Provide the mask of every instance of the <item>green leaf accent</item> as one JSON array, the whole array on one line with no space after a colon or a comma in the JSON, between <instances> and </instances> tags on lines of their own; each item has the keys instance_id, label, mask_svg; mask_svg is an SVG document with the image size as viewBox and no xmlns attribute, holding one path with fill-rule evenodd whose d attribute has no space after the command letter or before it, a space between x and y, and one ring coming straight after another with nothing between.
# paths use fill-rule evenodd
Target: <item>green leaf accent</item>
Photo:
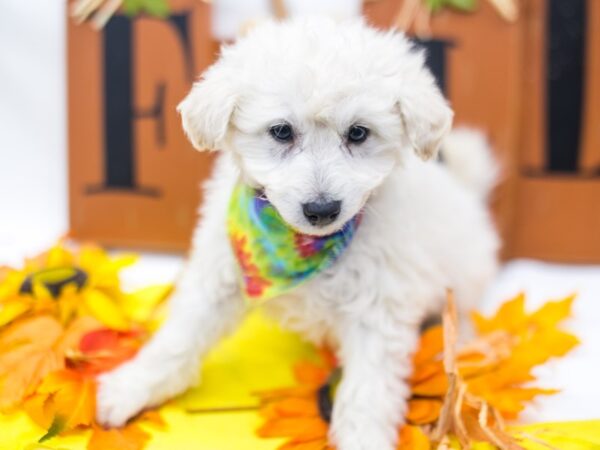
<instances>
[{"instance_id":1,"label":"green leaf accent","mask_svg":"<svg viewBox=\"0 0 600 450\"><path fill-rule=\"evenodd\" d=\"M445 7L449 7L457 9L464 11L470 12L474 10L477 4L477 0L424 0L426 7L432 12L436 12L440 10Z\"/></svg>"},{"instance_id":2,"label":"green leaf accent","mask_svg":"<svg viewBox=\"0 0 600 450\"><path fill-rule=\"evenodd\" d=\"M125 14L131 17L141 13L143 6L143 0L124 0L123 5L123 10Z\"/></svg>"},{"instance_id":3,"label":"green leaf accent","mask_svg":"<svg viewBox=\"0 0 600 450\"><path fill-rule=\"evenodd\" d=\"M64 430L67 422L65 418L58 415L54 417L52 422L45 435L44 435L38 440L39 444L56 436Z\"/></svg>"},{"instance_id":4,"label":"green leaf accent","mask_svg":"<svg viewBox=\"0 0 600 450\"><path fill-rule=\"evenodd\" d=\"M139 14L146 13L149 15L160 18L164 18L168 16L170 12L170 9L167 0L124 0L123 5L123 11L129 16L134 16Z\"/></svg>"},{"instance_id":5,"label":"green leaf accent","mask_svg":"<svg viewBox=\"0 0 600 450\"><path fill-rule=\"evenodd\" d=\"M448 0L425 0L426 5L430 11L435 12L441 9Z\"/></svg>"},{"instance_id":6,"label":"green leaf accent","mask_svg":"<svg viewBox=\"0 0 600 450\"><path fill-rule=\"evenodd\" d=\"M455 8L460 10L469 12L473 11L476 7L476 0L447 0L448 5Z\"/></svg>"},{"instance_id":7,"label":"green leaf accent","mask_svg":"<svg viewBox=\"0 0 600 450\"><path fill-rule=\"evenodd\" d=\"M156 17L163 18L167 17L170 11L169 6L166 0L145 0L145 8L148 13L149 14Z\"/></svg>"}]
</instances>

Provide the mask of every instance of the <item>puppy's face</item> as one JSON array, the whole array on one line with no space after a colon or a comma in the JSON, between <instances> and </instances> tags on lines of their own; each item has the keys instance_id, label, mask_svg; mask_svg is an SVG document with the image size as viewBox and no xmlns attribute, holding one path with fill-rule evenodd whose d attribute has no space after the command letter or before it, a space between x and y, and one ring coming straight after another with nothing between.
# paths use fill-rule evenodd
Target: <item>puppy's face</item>
<instances>
[{"instance_id":1,"label":"puppy's face","mask_svg":"<svg viewBox=\"0 0 600 450\"><path fill-rule=\"evenodd\" d=\"M450 126L452 114L423 64L423 56L414 50L400 34L380 33L359 22L339 23L324 19L313 19L283 24L265 24L232 47L224 49L221 59L207 71L179 107L187 134L197 149L214 148L234 153L245 182L261 190L282 216L293 228L306 234L325 235L335 232L360 211L373 191L380 185L406 152L415 151L423 158L431 157Z\"/></svg>"},{"instance_id":2,"label":"puppy's face","mask_svg":"<svg viewBox=\"0 0 600 450\"><path fill-rule=\"evenodd\" d=\"M233 119L234 129L231 135L231 146L239 157L241 168L248 182L261 189L283 218L294 228L306 234L326 235L336 231L361 210L370 194L383 180L394 166L397 155L395 146L390 144L400 140L400 127L392 104L378 106L369 101L369 96L359 89L331 86L326 94L322 86L312 85L305 95L294 92L293 86L297 80L290 80L289 86L282 86L280 92L256 93L240 103Z\"/></svg>"}]
</instances>

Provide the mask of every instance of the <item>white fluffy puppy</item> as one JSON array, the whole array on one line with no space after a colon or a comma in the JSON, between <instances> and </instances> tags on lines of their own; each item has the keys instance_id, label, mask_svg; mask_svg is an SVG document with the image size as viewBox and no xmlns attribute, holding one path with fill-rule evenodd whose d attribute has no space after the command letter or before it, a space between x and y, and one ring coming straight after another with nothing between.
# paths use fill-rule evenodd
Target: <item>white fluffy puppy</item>
<instances>
[{"instance_id":1,"label":"white fluffy puppy","mask_svg":"<svg viewBox=\"0 0 600 450\"><path fill-rule=\"evenodd\" d=\"M224 48L220 60L205 72L179 107L185 130L196 149L219 149L221 153L211 181L207 183L202 218L195 234L191 256L173 297L170 318L134 359L100 378L97 406L99 422L117 427L147 406L158 404L188 388L197 378L202 357L216 341L240 322L247 308L240 290L238 266L228 238L226 223L230 196L236 183L243 182L260 189L292 229L312 236L332 234L362 210L362 220L348 249L332 266L288 294L266 302L266 308L288 326L305 334L310 340L332 344L343 367L343 379L336 393L330 437L338 450L394 450L398 431L406 410L411 360L423 318L442 309L446 288L453 288L462 310L472 308L495 271L498 240L485 206L485 198L494 174L485 147L467 151L456 138L445 156L451 165L430 162L451 126L452 113L424 64L424 56L400 33L376 31L360 21L342 22L317 18L262 25L232 46ZM317 204L317 213L307 213L306 204ZM451 148L459 146L455 160ZM463 180L446 167L454 167Z\"/></svg>"}]
</instances>

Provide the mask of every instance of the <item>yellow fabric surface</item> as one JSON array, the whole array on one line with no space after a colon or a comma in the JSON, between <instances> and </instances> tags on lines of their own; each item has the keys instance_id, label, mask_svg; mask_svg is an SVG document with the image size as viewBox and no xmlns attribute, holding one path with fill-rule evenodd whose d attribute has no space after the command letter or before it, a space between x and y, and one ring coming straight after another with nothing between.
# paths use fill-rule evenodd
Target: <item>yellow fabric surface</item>
<instances>
[{"instance_id":1,"label":"yellow fabric surface","mask_svg":"<svg viewBox=\"0 0 600 450\"><path fill-rule=\"evenodd\" d=\"M522 439L519 444L528 450L600 450L600 420L585 421L553 423L548 423L513 426L509 427L509 431L514 437ZM473 444L473 450L494 450L493 446L486 443ZM459 449L458 443L453 443L453 448Z\"/></svg>"},{"instance_id":2,"label":"yellow fabric surface","mask_svg":"<svg viewBox=\"0 0 600 450\"><path fill-rule=\"evenodd\" d=\"M200 448L204 450L271 450L277 448L278 440L259 439L254 432L261 422L254 409L258 404L254 391L294 385L292 366L299 360L317 358L313 348L300 340L296 335L284 331L256 312L251 314L240 329L232 336L226 339L207 356L202 375L202 383L160 410L169 427L166 431L158 431L145 427L153 435L147 450L195 450ZM24 413L18 412L8 415L0 415L0 450L14 450L43 448L77 450L85 448L89 433L79 432L69 436L54 438L39 446L34 445L45 432L31 421Z\"/></svg>"},{"instance_id":3,"label":"yellow fabric surface","mask_svg":"<svg viewBox=\"0 0 600 450\"><path fill-rule=\"evenodd\" d=\"M152 435L147 450L275 450L280 443L277 439L260 439L254 434L261 421L256 412L257 401L253 391L289 386L295 384L292 372L293 365L300 360L317 358L314 349L304 343L295 335L281 330L258 313L253 313L236 334L225 340L208 356L203 370L201 386L193 389L160 410L167 424L167 430L161 431L145 427ZM524 446L529 450L548 450L548 446L538 442L544 441L559 450L600 450L600 420L594 421L551 424L541 424L511 427L511 431L528 440ZM36 444L45 431L34 424L24 413L18 412L8 415L0 415L0 450L38 450L53 449L74 450L85 449L90 432L77 432L65 437L54 438L42 444ZM474 445L474 449L491 449L490 445Z\"/></svg>"},{"instance_id":4,"label":"yellow fabric surface","mask_svg":"<svg viewBox=\"0 0 600 450\"><path fill-rule=\"evenodd\" d=\"M523 426L517 426L510 428L518 436L525 438L528 443L524 446L529 450L548 450L548 446L543 444L542 441L551 444L554 448L562 450L600 450L600 420L590 420L590 421L538 424Z\"/></svg>"}]
</instances>

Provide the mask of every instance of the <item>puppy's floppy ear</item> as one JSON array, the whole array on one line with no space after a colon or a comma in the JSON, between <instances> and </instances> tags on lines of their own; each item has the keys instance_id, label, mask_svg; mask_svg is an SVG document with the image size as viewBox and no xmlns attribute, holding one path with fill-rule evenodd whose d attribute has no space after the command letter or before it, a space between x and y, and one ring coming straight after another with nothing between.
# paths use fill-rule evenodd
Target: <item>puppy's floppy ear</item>
<instances>
[{"instance_id":1,"label":"puppy's floppy ear","mask_svg":"<svg viewBox=\"0 0 600 450\"><path fill-rule=\"evenodd\" d=\"M409 58L414 66L403 74L397 105L399 109L408 145L412 146L418 156L425 160L436 156L440 145L443 139L452 127L453 112L437 86L434 77L425 66L424 56L423 52L411 49L409 53Z\"/></svg>"},{"instance_id":2,"label":"puppy's floppy ear","mask_svg":"<svg viewBox=\"0 0 600 450\"><path fill-rule=\"evenodd\" d=\"M191 90L183 101L178 105L177 110L181 115L184 130L194 147L198 150L215 150L219 148L226 136L231 118L237 101L237 91L235 83L221 63L217 63L204 73L201 79L194 83Z\"/></svg>"}]
</instances>

